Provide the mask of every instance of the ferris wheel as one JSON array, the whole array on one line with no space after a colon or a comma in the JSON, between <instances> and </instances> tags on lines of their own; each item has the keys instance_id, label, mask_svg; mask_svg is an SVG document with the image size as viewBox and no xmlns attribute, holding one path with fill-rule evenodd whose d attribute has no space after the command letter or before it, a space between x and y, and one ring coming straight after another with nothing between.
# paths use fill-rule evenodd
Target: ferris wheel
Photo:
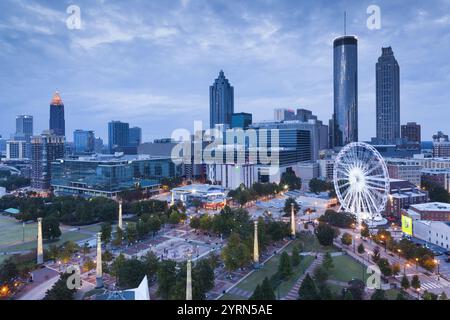
<instances>
[{"instance_id":1,"label":"ferris wheel","mask_svg":"<svg viewBox=\"0 0 450 320\"><path fill-rule=\"evenodd\" d=\"M378 151L372 146L368 144L360 142L354 142L343 147L335 159L333 176L335 190L340 203L344 210L353 214L357 217L358 223L365 221L370 224L379 221L384 220L380 214L385 208L390 189L390 185L388 171L384 160Z\"/></svg>"}]
</instances>

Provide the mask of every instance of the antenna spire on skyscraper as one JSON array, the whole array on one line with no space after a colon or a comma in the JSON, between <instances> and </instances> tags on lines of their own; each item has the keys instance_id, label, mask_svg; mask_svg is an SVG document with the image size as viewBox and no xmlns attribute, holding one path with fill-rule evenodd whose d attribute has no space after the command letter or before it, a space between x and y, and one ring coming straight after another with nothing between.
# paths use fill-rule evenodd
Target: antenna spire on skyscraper
<instances>
[{"instance_id":1,"label":"antenna spire on skyscraper","mask_svg":"<svg viewBox=\"0 0 450 320\"><path fill-rule=\"evenodd\" d=\"M344 36L346 36L346 25L347 15L346 11L344 11Z\"/></svg>"}]
</instances>

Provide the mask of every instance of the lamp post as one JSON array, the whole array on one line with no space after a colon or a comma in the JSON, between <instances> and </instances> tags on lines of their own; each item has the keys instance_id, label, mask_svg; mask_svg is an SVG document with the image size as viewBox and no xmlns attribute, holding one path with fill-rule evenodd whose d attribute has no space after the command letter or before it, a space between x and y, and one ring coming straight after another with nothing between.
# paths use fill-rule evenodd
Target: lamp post
<instances>
[{"instance_id":1,"label":"lamp post","mask_svg":"<svg viewBox=\"0 0 450 320\"><path fill-rule=\"evenodd\" d=\"M397 249L397 251L399 259L400 259L400 255L402 251L401 249Z\"/></svg>"},{"instance_id":2,"label":"lamp post","mask_svg":"<svg viewBox=\"0 0 450 320\"><path fill-rule=\"evenodd\" d=\"M404 266L404 275L406 275L406 268L408 267L409 268L410 267L409 263L406 263Z\"/></svg>"},{"instance_id":3,"label":"lamp post","mask_svg":"<svg viewBox=\"0 0 450 320\"><path fill-rule=\"evenodd\" d=\"M439 268L440 264L439 265L439 260L435 259L434 260L435 265L437 265L437 276L439 282L440 280L440 272Z\"/></svg>"},{"instance_id":4,"label":"lamp post","mask_svg":"<svg viewBox=\"0 0 450 320\"><path fill-rule=\"evenodd\" d=\"M386 253L387 251L387 240L386 242L385 237L386 236L382 235L380 236L384 245L385 251Z\"/></svg>"},{"instance_id":5,"label":"lamp post","mask_svg":"<svg viewBox=\"0 0 450 320\"><path fill-rule=\"evenodd\" d=\"M418 300L420 300L420 288L418 288L416 289L417 295Z\"/></svg>"},{"instance_id":6,"label":"lamp post","mask_svg":"<svg viewBox=\"0 0 450 320\"><path fill-rule=\"evenodd\" d=\"M418 270L419 258L416 257L415 259L416 263L416 270Z\"/></svg>"}]
</instances>

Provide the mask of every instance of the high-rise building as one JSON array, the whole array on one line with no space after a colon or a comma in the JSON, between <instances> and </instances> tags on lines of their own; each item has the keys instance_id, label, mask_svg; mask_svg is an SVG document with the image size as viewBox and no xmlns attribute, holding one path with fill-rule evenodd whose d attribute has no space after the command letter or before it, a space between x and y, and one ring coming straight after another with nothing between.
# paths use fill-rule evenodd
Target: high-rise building
<instances>
[{"instance_id":1,"label":"high-rise building","mask_svg":"<svg viewBox=\"0 0 450 320\"><path fill-rule=\"evenodd\" d=\"M420 143L421 141L421 126L415 122L409 122L405 125L401 125L401 138L411 142L415 142Z\"/></svg>"},{"instance_id":2,"label":"high-rise building","mask_svg":"<svg viewBox=\"0 0 450 320\"><path fill-rule=\"evenodd\" d=\"M33 135L33 116L27 115L18 115L16 118L16 126L15 139L20 140L22 140L22 136L24 141L30 142L31 138Z\"/></svg>"},{"instance_id":3,"label":"high-rise building","mask_svg":"<svg viewBox=\"0 0 450 320\"><path fill-rule=\"evenodd\" d=\"M7 160L16 159L18 159L16 160L28 158L27 151L28 150L27 146L27 142L23 140L8 140L6 146L6 158Z\"/></svg>"},{"instance_id":4,"label":"high-rise building","mask_svg":"<svg viewBox=\"0 0 450 320\"><path fill-rule=\"evenodd\" d=\"M433 157L450 157L450 143L449 136L444 134L440 131L435 135L433 135Z\"/></svg>"},{"instance_id":5,"label":"high-rise building","mask_svg":"<svg viewBox=\"0 0 450 320\"><path fill-rule=\"evenodd\" d=\"M385 143L395 143L400 137L400 69L391 47L382 48L382 54L379 58L376 64L376 136L378 141L382 141Z\"/></svg>"},{"instance_id":6,"label":"high-rise building","mask_svg":"<svg viewBox=\"0 0 450 320\"><path fill-rule=\"evenodd\" d=\"M65 125L64 108L64 104L62 100L58 91L56 91L51 101L50 106L50 114L49 129L54 131L52 132L58 136L65 136Z\"/></svg>"},{"instance_id":7,"label":"high-rise building","mask_svg":"<svg viewBox=\"0 0 450 320\"><path fill-rule=\"evenodd\" d=\"M342 36L334 40L333 46L334 56L333 54L334 74L334 113L333 117L334 121L333 135L332 140L333 147L340 147L352 142L358 141L358 69L357 38L354 36Z\"/></svg>"},{"instance_id":8,"label":"high-rise building","mask_svg":"<svg viewBox=\"0 0 450 320\"><path fill-rule=\"evenodd\" d=\"M252 114L248 113L242 113L234 113L232 116L231 124L231 128L240 128L245 130L246 129L252 124Z\"/></svg>"},{"instance_id":9,"label":"high-rise building","mask_svg":"<svg viewBox=\"0 0 450 320\"><path fill-rule=\"evenodd\" d=\"M137 147L138 146L142 143L142 129L139 127L133 127L129 129L129 145Z\"/></svg>"},{"instance_id":10,"label":"high-rise building","mask_svg":"<svg viewBox=\"0 0 450 320\"><path fill-rule=\"evenodd\" d=\"M108 123L108 141L109 149L110 153L114 153L118 149L129 146L129 124L119 121L112 121Z\"/></svg>"},{"instance_id":11,"label":"high-rise building","mask_svg":"<svg viewBox=\"0 0 450 320\"><path fill-rule=\"evenodd\" d=\"M290 109L280 108L274 110L274 119L276 122L280 122L292 120L295 120L295 114L294 110Z\"/></svg>"},{"instance_id":12,"label":"high-rise building","mask_svg":"<svg viewBox=\"0 0 450 320\"><path fill-rule=\"evenodd\" d=\"M64 157L64 137L53 134L51 131L44 131L41 135L32 137L31 142L32 164L31 183L31 187L44 190L49 189L51 178L51 162Z\"/></svg>"},{"instance_id":13,"label":"high-rise building","mask_svg":"<svg viewBox=\"0 0 450 320\"><path fill-rule=\"evenodd\" d=\"M94 151L97 153L101 153L104 147L104 143L102 138L98 137L96 139L95 137L94 144Z\"/></svg>"},{"instance_id":14,"label":"high-rise building","mask_svg":"<svg viewBox=\"0 0 450 320\"><path fill-rule=\"evenodd\" d=\"M210 128L214 128L216 124L227 124L229 127L231 124L231 117L234 112L234 88L230 84L227 78L225 78L223 71L220 71L219 75L212 86L210 86Z\"/></svg>"},{"instance_id":15,"label":"high-rise building","mask_svg":"<svg viewBox=\"0 0 450 320\"><path fill-rule=\"evenodd\" d=\"M95 148L95 136L94 131L88 130L79 130L79 129L74 131L73 135L74 143L74 153L77 154L90 154L94 152Z\"/></svg>"}]
</instances>

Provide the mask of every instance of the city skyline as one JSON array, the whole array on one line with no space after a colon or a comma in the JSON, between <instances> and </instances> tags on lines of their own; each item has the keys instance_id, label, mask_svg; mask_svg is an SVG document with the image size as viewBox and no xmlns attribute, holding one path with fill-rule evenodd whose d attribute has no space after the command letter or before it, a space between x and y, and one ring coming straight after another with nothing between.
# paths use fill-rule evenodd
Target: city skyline
<instances>
[{"instance_id":1,"label":"city skyline","mask_svg":"<svg viewBox=\"0 0 450 320\"><path fill-rule=\"evenodd\" d=\"M120 10L124 8L115 2L80 2L82 30L68 30L65 25L67 2L57 4L45 1L34 4L6 1L0 5L4 23L0 27L12 33L2 32L0 38L0 63L5 66L5 75L1 80L2 129L0 133L6 138L15 132L14 119L19 114L34 115L34 135L48 128L48 103L54 91L59 90L65 103L66 134L69 138L75 129L92 130L106 141L108 122L115 119L131 123L143 129L143 142L169 136L175 128L192 128L193 120L202 120L207 127L209 101L208 88L222 68L235 89L235 112L252 112L256 121L272 119L274 108L308 108L326 123L333 113L332 40L342 34L342 12L348 11L347 33L358 36L359 140L368 140L375 135L375 66L381 47L391 46L402 69L400 85L402 106L401 124L414 121L422 124L422 140L430 140L437 129L448 133L445 120L447 96L449 62L445 59L448 44L450 19L445 13L450 4L444 1L434 1L436 5L424 7L417 1L397 11L396 6L385 1L378 3L381 9L381 30L369 30L366 25L368 2L332 4L325 2L307 4L284 1L279 2L261 1L259 5L243 3L173 1L168 4L138 2L124 15ZM200 10L203 18L193 20ZM170 117L171 121L161 121Z\"/></svg>"}]
</instances>

